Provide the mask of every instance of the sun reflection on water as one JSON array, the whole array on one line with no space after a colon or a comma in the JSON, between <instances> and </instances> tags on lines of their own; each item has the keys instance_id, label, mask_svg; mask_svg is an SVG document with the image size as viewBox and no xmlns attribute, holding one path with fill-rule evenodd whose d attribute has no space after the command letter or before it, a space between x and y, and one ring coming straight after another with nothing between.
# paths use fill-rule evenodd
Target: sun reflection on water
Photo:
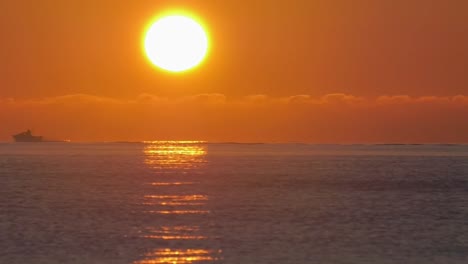
<instances>
[{"instance_id":1,"label":"sun reflection on water","mask_svg":"<svg viewBox=\"0 0 468 264\"><path fill-rule=\"evenodd\" d=\"M208 239L208 237L200 234L200 226L164 226L159 228L152 228L147 230L148 235L145 235L145 237L151 239L174 240L201 240Z\"/></svg>"},{"instance_id":2,"label":"sun reflection on water","mask_svg":"<svg viewBox=\"0 0 468 264\"><path fill-rule=\"evenodd\" d=\"M172 186L187 185L191 185L195 183L193 182L154 182L152 183L151 184L151 185L156 186Z\"/></svg>"},{"instance_id":3,"label":"sun reflection on water","mask_svg":"<svg viewBox=\"0 0 468 264\"><path fill-rule=\"evenodd\" d=\"M160 249L146 255L149 259L138 262L135 264L165 264L163 263L172 264L188 264L200 262L214 261L218 259L212 255L216 254L221 252L214 252L209 250L199 249Z\"/></svg>"},{"instance_id":4,"label":"sun reflection on water","mask_svg":"<svg viewBox=\"0 0 468 264\"><path fill-rule=\"evenodd\" d=\"M200 206L204 204L209 198L205 195L147 195L144 198L147 200L142 204L149 205L172 206ZM198 213L196 212L204 213L207 211L193 210L185 210L185 212L191 212ZM167 213L179 214L183 213L181 209L176 211L174 210ZM154 210L150 212L155 212Z\"/></svg>"},{"instance_id":5,"label":"sun reflection on water","mask_svg":"<svg viewBox=\"0 0 468 264\"><path fill-rule=\"evenodd\" d=\"M157 224L143 228L139 233L139 237L155 243L155 248L141 256L140 260L134 262L134 264L155 264L159 263L184 264L216 262L221 259L221 250L213 249L210 245L210 240L215 238L204 233L203 220L211 211L206 207L210 197L203 193L200 180L193 178L197 170L207 163L206 159L207 151L205 142L195 141L156 141L152 142L145 142L144 153L144 164L155 172L157 180L145 183L146 192L143 196L141 204L143 207L142 214L153 216ZM162 241L176 242L177 248L158 248ZM194 248L194 240L198 246ZM199 245L205 245L205 249Z\"/></svg>"},{"instance_id":6,"label":"sun reflection on water","mask_svg":"<svg viewBox=\"0 0 468 264\"><path fill-rule=\"evenodd\" d=\"M145 153L145 164L152 169L166 169L170 168L179 169L190 169L198 167L206 162L205 157L207 153L205 142L199 141L154 141L150 142L145 142L144 155Z\"/></svg>"}]
</instances>

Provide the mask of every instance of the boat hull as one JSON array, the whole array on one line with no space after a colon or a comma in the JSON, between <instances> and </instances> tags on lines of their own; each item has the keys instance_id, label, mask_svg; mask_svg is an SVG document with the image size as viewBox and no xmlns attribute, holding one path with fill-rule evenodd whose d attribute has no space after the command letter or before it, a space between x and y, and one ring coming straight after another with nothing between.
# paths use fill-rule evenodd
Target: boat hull
<instances>
[{"instance_id":1,"label":"boat hull","mask_svg":"<svg viewBox=\"0 0 468 264\"><path fill-rule=\"evenodd\" d=\"M14 141L17 142L41 142L43 141L43 137L41 136L36 136L32 135L31 130L28 129L27 131L14 135L13 136Z\"/></svg>"}]
</instances>

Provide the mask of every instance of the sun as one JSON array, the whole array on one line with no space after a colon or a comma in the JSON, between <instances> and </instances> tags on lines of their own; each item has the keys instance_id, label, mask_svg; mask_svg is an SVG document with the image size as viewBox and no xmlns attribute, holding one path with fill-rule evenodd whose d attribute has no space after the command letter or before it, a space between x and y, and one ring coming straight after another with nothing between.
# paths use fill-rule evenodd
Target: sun
<instances>
[{"instance_id":1,"label":"sun","mask_svg":"<svg viewBox=\"0 0 468 264\"><path fill-rule=\"evenodd\" d=\"M195 67L201 63L207 55L209 43L207 35L203 27L192 18L184 15L169 15L161 18L152 23L145 34L144 41L144 48L146 55L152 64L162 69L173 72L181 72L186 71Z\"/></svg>"}]
</instances>

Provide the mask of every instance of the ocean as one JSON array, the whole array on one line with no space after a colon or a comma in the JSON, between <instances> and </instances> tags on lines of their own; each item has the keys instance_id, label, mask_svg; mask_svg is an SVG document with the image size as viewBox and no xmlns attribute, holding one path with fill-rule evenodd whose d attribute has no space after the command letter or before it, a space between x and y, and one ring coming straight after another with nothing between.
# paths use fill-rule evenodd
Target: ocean
<instances>
[{"instance_id":1,"label":"ocean","mask_svg":"<svg viewBox=\"0 0 468 264\"><path fill-rule=\"evenodd\" d=\"M155 264L160 263L182 264L221 263L244 264L285 263L373 263L425 263L468 263L468 145L320 145L298 144L214 144L192 141L133 143L0 143L0 263L12 264L37 263Z\"/></svg>"}]
</instances>

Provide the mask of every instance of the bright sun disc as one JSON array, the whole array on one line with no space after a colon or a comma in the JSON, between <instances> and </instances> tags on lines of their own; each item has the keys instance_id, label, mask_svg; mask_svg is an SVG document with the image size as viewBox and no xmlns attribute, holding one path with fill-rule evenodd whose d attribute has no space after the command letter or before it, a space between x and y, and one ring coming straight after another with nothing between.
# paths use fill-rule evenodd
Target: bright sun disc
<instances>
[{"instance_id":1,"label":"bright sun disc","mask_svg":"<svg viewBox=\"0 0 468 264\"><path fill-rule=\"evenodd\" d=\"M192 19L188 17L179 15L173 15L164 17L158 20L151 25L146 33L144 41L144 48L147 56L153 64L163 69L174 72L179 72L191 69L201 63L206 55L208 50L208 38L202 26Z\"/></svg>"}]
</instances>

